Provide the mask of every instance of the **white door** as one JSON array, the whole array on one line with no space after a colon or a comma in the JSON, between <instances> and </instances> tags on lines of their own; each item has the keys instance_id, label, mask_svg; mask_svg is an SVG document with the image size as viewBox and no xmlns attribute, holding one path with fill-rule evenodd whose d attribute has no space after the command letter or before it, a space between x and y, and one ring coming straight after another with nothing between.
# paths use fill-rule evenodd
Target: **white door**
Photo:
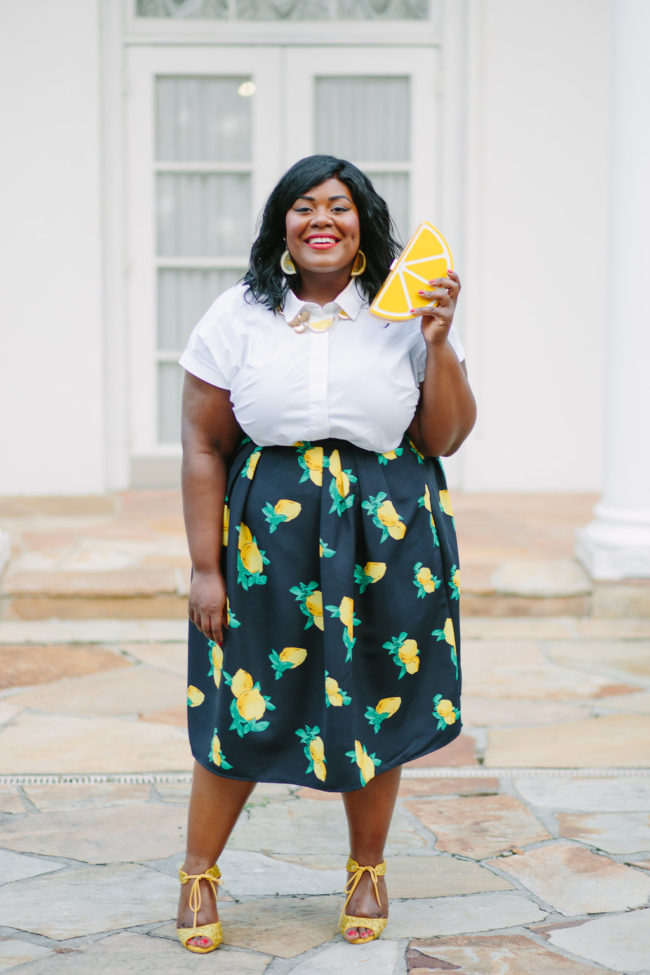
<instances>
[{"instance_id":1,"label":"white door","mask_svg":"<svg viewBox=\"0 0 650 975\"><path fill-rule=\"evenodd\" d=\"M191 329L216 295L243 275L258 215L277 177L297 159L318 151L350 159L368 174L388 203L403 241L422 219L434 219L438 191L435 133L438 49L434 48L346 48L343 54L333 47L191 47L162 45L130 49L128 68L128 243L129 291L130 457L134 483L177 481L181 370L176 363Z\"/></svg>"}]
</instances>

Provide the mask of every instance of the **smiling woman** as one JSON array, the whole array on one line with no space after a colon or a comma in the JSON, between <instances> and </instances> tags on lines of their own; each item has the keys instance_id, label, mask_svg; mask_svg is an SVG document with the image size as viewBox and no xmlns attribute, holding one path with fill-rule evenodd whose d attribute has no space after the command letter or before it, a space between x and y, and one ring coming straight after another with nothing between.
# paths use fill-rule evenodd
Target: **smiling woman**
<instances>
[{"instance_id":1,"label":"smiling woman","mask_svg":"<svg viewBox=\"0 0 650 975\"><path fill-rule=\"evenodd\" d=\"M332 294L336 295L346 286L360 247L360 229L358 211L345 184L335 178L331 178L299 197L286 215L286 245L300 280L299 297L306 301L313 301L323 304Z\"/></svg>"},{"instance_id":2,"label":"smiling woman","mask_svg":"<svg viewBox=\"0 0 650 975\"><path fill-rule=\"evenodd\" d=\"M194 330L181 361L186 370L183 412L183 498L191 560L188 721L195 766L178 920L180 941L191 951L212 951L222 939L216 908L217 860L256 781L288 782L343 793L351 846L341 930L348 943L369 942L383 931L388 912L383 855L403 763L444 746L459 734L458 556L452 515L438 454L453 452L469 433L476 415L459 340L451 323L461 284L455 272L431 282L423 292L426 302L409 322L383 326L368 309L398 250L387 207L365 175L347 161L315 155L294 164L269 197L244 281L219 296ZM453 720L440 720L440 702L444 702Z\"/></svg>"}]
</instances>

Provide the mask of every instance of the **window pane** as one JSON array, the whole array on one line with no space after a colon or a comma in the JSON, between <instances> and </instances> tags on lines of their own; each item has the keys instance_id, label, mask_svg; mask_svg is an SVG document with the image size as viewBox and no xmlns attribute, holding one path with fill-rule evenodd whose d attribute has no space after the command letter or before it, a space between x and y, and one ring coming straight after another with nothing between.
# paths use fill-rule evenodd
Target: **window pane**
<instances>
[{"instance_id":1,"label":"window pane","mask_svg":"<svg viewBox=\"0 0 650 975\"><path fill-rule=\"evenodd\" d=\"M248 254L250 247L249 230L251 207L251 177L247 174L159 174L157 178L157 244L159 256L193 257L239 256Z\"/></svg>"},{"instance_id":2,"label":"window pane","mask_svg":"<svg viewBox=\"0 0 650 975\"><path fill-rule=\"evenodd\" d=\"M410 157L410 81L409 77L349 76L319 77L315 79L315 152L328 153L352 160L380 162L408 161Z\"/></svg>"},{"instance_id":3,"label":"window pane","mask_svg":"<svg viewBox=\"0 0 650 975\"><path fill-rule=\"evenodd\" d=\"M136 0L136 10L137 16L144 17L208 18L224 18L229 16L229 0Z\"/></svg>"},{"instance_id":4,"label":"window pane","mask_svg":"<svg viewBox=\"0 0 650 975\"><path fill-rule=\"evenodd\" d=\"M379 195L383 197L388 205L391 216L396 226L399 237L405 244L415 227L409 227L409 175L404 173L373 173L369 169L367 173ZM423 214L420 219L427 219L427 215Z\"/></svg>"},{"instance_id":5,"label":"window pane","mask_svg":"<svg viewBox=\"0 0 650 975\"><path fill-rule=\"evenodd\" d=\"M235 14L237 18L253 20L325 20L330 19L330 0L275 0L236 0L236 9Z\"/></svg>"},{"instance_id":6,"label":"window pane","mask_svg":"<svg viewBox=\"0 0 650 975\"><path fill-rule=\"evenodd\" d=\"M252 152L251 120L252 110L252 98L239 95L239 88L252 81L248 76L235 77L157 77L156 82L156 158L158 162L212 161L217 162L250 161Z\"/></svg>"},{"instance_id":7,"label":"window pane","mask_svg":"<svg viewBox=\"0 0 650 975\"><path fill-rule=\"evenodd\" d=\"M338 0L337 7L338 16L342 19L370 20L379 19L387 20L406 19L429 19L430 0Z\"/></svg>"},{"instance_id":8,"label":"window pane","mask_svg":"<svg viewBox=\"0 0 650 975\"><path fill-rule=\"evenodd\" d=\"M181 396L184 372L181 366L176 363L166 363L158 363L158 439L160 443L178 443L180 439L180 426Z\"/></svg>"},{"instance_id":9,"label":"window pane","mask_svg":"<svg viewBox=\"0 0 650 975\"><path fill-rule=\"evenodd\" d=\"M239 269L202 270L194 269L158 269L158 349L165 351L181 352L185 345L192 329L219 294L238 281L245 272L245 268Z\"/></svg>"}]
</instances>

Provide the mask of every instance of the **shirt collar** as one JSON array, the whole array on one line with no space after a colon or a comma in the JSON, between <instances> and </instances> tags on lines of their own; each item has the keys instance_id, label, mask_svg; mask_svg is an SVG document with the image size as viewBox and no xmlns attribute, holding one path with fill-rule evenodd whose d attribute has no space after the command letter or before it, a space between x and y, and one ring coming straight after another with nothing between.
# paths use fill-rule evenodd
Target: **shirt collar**
<instances>
[{"instance_id":1,"label":"shirt collar","mask_svg":"<svg viewBox=\"0 0 650 975\"><path fill-rule=\"evenodd\" d=\"M355 280L351 279L344 290L331 302L322 307L324 313L343 311L345 317L355 320L366 301ZM313 310L319 309L321 307L312 302L304 302L295 295L293 291L289 291L286 296L281 313L289 323L304 307Z\"/></svg>"}]
</instances>

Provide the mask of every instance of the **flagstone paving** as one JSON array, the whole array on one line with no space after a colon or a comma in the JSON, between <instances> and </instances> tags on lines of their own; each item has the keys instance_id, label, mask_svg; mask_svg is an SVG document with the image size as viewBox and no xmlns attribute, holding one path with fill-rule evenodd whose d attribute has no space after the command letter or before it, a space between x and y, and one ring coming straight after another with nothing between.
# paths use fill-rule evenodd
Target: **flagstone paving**
<instances>
[{"instance_id":1,"label":"flagstone paving","mask_svg":"<svg viewBox=\"0 0 650 975\"><path fill-rule=\"evenodd\" d=\"M230 975L364 975L409 975L454 971L468 975L650 975L650 625L647 584L593 587L570 559L572 526L589 521L592 498L566 499L551 520L552 499L506 499L510 519L503 518L504 497L460 500L458 517L474 608L502 600L483 617L464 614L462 650L465 676L463 734L448 748L410 764L404 775L387 853L391 915L383 939L365 946L348 946L335 929L343 901L347 832L340 797L287 785L260 785L252 795L220 863L225 882L219 894L226 943L203 962L180 947L174 930L178 865L182 858L191 765L184 715L186 621L134 618L157 598L160 615L182 606L187 566L176 492L128 492L117 499L18 499L0 504L0 526L12 534L12 558L3 578L16 588L15 606L0 605L0 973L177 975L203 968ZM89 619L34 619L63 605ZM130 578L134 594L126 610L115 595ZM540 616L499 617L509 604L518 613L540 605ZM574 615L548 616L559 605ZM578 617L597 606L606 615ZM100 604L110 616L92 617ZM620 615L633 606L639 617Z\"/></svg>"}]
</instances>

